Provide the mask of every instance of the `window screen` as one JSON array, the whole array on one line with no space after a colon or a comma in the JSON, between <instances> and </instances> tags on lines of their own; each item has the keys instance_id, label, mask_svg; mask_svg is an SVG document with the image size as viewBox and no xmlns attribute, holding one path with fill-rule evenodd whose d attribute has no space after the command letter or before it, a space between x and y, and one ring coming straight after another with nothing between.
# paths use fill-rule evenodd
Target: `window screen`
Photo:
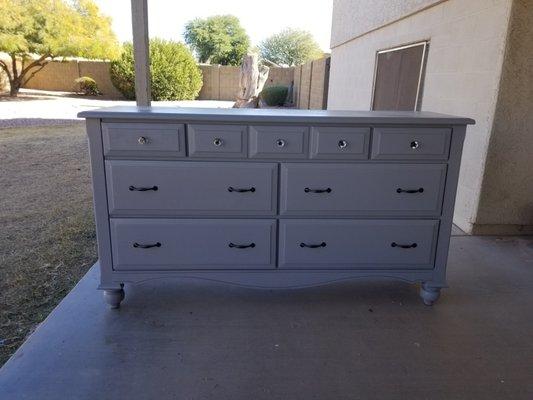
<instances>
[{"instance_id":1,"label":"window screen","mask_svg":"<svg viewBox=\"0 0 533 400\"><path fill-rule=\"evenodd\" d=\"M423 42L382 51L377 52L374 82L374 88L372 106L372 110L390 110L411 111L420 109L422 87L425 62L428 46L428 42Z\"/></svg>"}]
</instances>

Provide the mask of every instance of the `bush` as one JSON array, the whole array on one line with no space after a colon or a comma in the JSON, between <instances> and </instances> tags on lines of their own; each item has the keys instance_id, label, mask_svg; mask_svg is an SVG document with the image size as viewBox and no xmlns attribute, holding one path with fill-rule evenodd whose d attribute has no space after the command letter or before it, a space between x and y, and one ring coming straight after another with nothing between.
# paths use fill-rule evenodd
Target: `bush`
<instances>
[{"instance_id":1,"label":"bush","mask_svg":"<svg viewBox=\"0 0 533 400\"><path fill-rule=\"evenodd\" d=\"M77 91L82 93L85 95L101 95L101 93L98 88L96 81L89 77L86 76L75 79L75 82Z\"/></svg>"},{"instance_id":2,"label":"bush","mask_svg":"<svg viewBox=\"0 0 533 400\"><path fill-rule=\"evenodd\" d=\"M259 96L268 106L283 106L287 97L288 91L288 86L271 86L269 87L265 87L261 92Z\"/></svg>"},{"instance_id":3,"label":"bush","mask_svg":"<svg viewBox=\"0 0 533 400\"><path fill-rule=\"evenodd\" d=\"M153 38L150 42L151 78L151 95L153 100L191 100L197 97L202 86L202 77L201 72L188 48L180 43ZM135 99L134 72L133 47L131 43L125 43L121 57L111 63L110 72L112 83L126 98L131 100Z\"/></svg>"}]
</instances>

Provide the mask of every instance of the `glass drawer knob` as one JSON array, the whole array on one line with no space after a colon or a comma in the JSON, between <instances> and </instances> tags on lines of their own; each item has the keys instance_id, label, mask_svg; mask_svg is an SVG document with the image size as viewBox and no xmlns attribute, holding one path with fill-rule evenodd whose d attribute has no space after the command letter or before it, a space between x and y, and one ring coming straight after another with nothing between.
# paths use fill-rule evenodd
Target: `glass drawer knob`
<instances>
[{"instance_id":1,"label":"glass drawer knob","mask_svg":"<svg viewBox=\"0 0 533 400\"><path fill-rule=\"evenodd\" d=\"M143 145L147 143L149 141L146 139L147 138L142 136L138 138L138 143Z\"/></svg>"},{"instance_id":2,"label":"glass drawer knob","mask_svg":"<svg viewBox=\"0 0 533 400\"><path fill-rule=\"evenodd\" d=\"M220 147L222 144L223 143L222 139L218 138L216 138L213 140L213 144L218 147Z\"/></svg>"},{"instance_id":3,"label":"glass drawer knob","mask_svg":"<svg viewBox=\"0 0 533 400\"><path fill-rule=\"evenodd\" d=\"M410 147L413 149L418 149L420 145L418 141L413 141L410 143Z\"/></svg>"},{"instance_id":4,"label":"glass drawer knob","mask_svg":"<svg viewBox=\"0 0 533 400\"><path fill-rule=\"evenodd\" d=\"M282 139L278 139L276 142L276 145L281 148L285 146L286 142Z\"/></svg>"},{"instance_id":5,"label":"glass drawer knob","mask_svg":"<svg viewBox=\"0 0 533 400\"><path fill-rule=\"evenodd\" d=\"M345 140L339 140L338 145L339 148L342 149L346 148L348 144L349 143Z\"/></svg>"}]
</instances>

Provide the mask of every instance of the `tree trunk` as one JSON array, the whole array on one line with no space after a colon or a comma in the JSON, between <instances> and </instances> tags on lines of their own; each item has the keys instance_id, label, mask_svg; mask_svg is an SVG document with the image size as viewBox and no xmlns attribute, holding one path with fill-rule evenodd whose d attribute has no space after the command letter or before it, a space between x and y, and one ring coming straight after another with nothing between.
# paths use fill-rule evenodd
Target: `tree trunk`
<instances>
[{"instance_id":1,"label":"tree trunk","mask_svg":"<svg viewBox=\"0 0 533 400\"><path fill-rule=\"evenodd\" d=\"M258 108L258 97L268 77L269 68L265 66L258 67L258 56L255 54L244 56L240 71L240 80L239 84L240 88L234 108Z\"/></svg>"},{"instance_id":2,"label":"tree trunk","mask_svg":"<svg viewBox=\"0 0 533 400\"><path fill-rule=\"evenodd\" d=\"M10 80L10 96L13 97L17 97L20 89L21 87L21 79L19 78L16 80Z\"/></svg>"}]
</instances>

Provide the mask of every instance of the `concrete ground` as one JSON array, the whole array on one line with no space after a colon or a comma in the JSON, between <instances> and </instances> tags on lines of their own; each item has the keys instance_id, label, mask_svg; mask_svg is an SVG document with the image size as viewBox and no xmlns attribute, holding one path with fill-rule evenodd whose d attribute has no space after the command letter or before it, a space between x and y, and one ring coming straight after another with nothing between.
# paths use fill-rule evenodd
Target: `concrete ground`
<instances>
[{"instance_id":1,"label":"concrete ground","mask_svg":"<svg viewBox=\"0 0 533 400\"><path fill-rule=\"evenodd\" d=\"M449 264L449 287L434 307L423 306L414 285L388 281L345 282L323 287L294 290L256 290L200 281L151 281L135 287L126 287L126 298L119 310L109 310L96 290L98 274L94 267L6 364L0 371L0 399L247 399L447 399L533 399L533 238L502 238L455 236L452 240Z\"/></svg>"},{"instance_id":2,"label":"concrete ground","mask_svg":"<svg viewBox=\"0 0 533 400\"><path fill-rule=\"evenodd\" d=\"M134 105L135 101L110 100L97 97L78 96L68 92L54 92L22 89L18 98L14 99L6 96L0 97L0 128L23 126L48 125L54 125L66 123L72 123L72 120L76 120L79 112L96 108L120 105ZM231 108L235 102L229 101L201 100L186 100L184 101L163 101L153 102L153 106L178 107Z\"/></svg>"}]
</instances>

